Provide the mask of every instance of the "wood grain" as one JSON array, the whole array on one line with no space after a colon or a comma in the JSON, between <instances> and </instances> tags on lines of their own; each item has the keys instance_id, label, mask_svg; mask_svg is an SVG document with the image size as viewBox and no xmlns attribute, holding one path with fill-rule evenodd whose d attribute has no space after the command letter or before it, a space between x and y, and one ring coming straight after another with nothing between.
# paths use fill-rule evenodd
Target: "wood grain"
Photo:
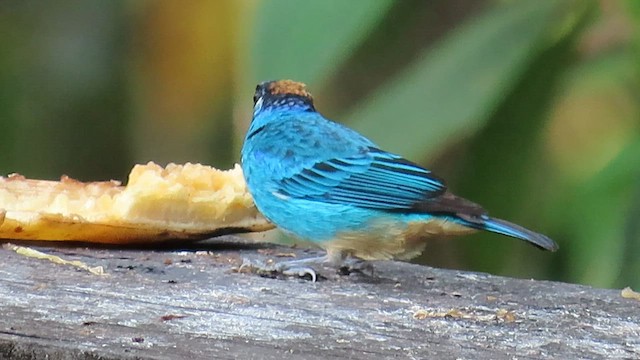
<instances>
[{"instance_id":1,"label":"wood grain","mask_svg":"<svg viewBox=\"0 0 640 360\"><path fill-rule=\"evenodd\" d=\"M410 359L629 359L640 358L640 301L621 298L619 290L607 290L554 282L514 279L475 273L439 269L397 262L376 262L374 276L363 274L339 275L328 271L326 278L314 283L301 279L271 278L231 271L246 258L255 260L286 260L286 256L313 256L313 252L235 243L238 238L229 237L196 247L167 247L161 250L69 247L36 249L70 260L80 260L91 266L103 266L107 275L100 276L72 267L26 257L0 248L0 359L209 359L216 358L267 359L387 358Z\"/></svg>"}]
</instances>

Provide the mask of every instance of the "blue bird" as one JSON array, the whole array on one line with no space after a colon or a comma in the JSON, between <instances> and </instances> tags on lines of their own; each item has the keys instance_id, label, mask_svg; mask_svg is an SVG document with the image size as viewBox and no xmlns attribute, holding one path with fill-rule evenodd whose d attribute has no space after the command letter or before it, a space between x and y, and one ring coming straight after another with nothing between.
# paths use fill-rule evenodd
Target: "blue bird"
<instances>
[{"instance_id":1,"label":"blue bird","mask_svg":"<svg viewBox=\"0 0 640 360\"><path fill-rule=\"evenodd\" d=\"M428 170L398 155L386 151L355 131L325 118L315 109L312 97L303 84L289 80L261 82L255 91L253 119L246 135L242 150L242 166L246 183L258 209L265 217L287 233L312 242L328 252L321 260L334 266L342 266L347 259L373 260L410 259L420 254L429 239L471 233L477 230L484 230L523 240L543 249L554 251L559 247L548 237L504 220L490 217L481 206L451 193L443 181ZM308 273L315 279L313 268L301 267L307 259L281 263L277 269L287 274Z\"/></svg>"}]
</instances>

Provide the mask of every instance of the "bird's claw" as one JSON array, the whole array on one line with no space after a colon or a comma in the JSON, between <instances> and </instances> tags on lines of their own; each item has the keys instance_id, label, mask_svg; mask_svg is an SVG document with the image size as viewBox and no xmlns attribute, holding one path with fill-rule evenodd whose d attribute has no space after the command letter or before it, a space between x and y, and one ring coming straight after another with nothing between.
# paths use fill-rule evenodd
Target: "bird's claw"
<instances>
[{"instance_id":1,"label":"bird's claw","mask_svg":"<svg viewBox=\"0 0 640 360\"><path fill-rule=\"evenodd\" d=\"M266 264L261 261L254 261L243 259L243 263L237 270L237 272L246 272L269 277L276 277L279 275L303 278L316 282L321 277L325 278L320 274L309 264L314 264L320 266L324 269L326 267L336 270L339 275L349 275L353 273L358 273L371 276L374 276L374 267L371 262L352 257L342 257L337 261L333 261L325 255L320 257L315 257L284 261Z\"/></svg>"},{"instance_id":2,"label":"bird's claw","mask_svg":"<svg viewBox=\"0 0 640 360\"><path fill-rule=\"evenodd\" d=\"M371 262L351 257L346 258L339 268L339 272L344 275L348 275L355 272L364 274L374 276L374 267Z\"/></svg>"},{"instance_id":3,"label":"bird's claw","mask_svg":"<svg viewBox=\"0 0 640 360\"><path fill-rule=\"evenodd\" d=\"M313 268L306 266L289 266L285 263L275 263L276 271L284 275L289 276L304 278L308 275L310 278L311 282L316 282L318 277L316 272Z\"/></svg>"},{"instance_id":4,"label":"bird's claw","mask_svg":"<svg viewBox=\"0 0 640 360\"><path fill-rule=\"evenodd\" d=\"M318 278L316 271L312 268L308 266L303 266L296 264L289 264L286 262L280 262L268 265L259 261L252 261L247 259L243 259L243 263L237 268L237 272L248 272L263 276L275 276L279 274L292 277L309 278L312 282L316 282Z\"/></svg>"}]
</instances>

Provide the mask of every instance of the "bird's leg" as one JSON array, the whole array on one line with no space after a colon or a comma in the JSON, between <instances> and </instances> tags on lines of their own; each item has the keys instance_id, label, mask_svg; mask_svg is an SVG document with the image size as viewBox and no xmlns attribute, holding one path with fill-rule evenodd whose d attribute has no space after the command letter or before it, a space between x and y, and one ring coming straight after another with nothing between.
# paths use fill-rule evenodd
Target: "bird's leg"
<instances>
[{"instance_id":1,"label":"bird's leg","mask_svg":"<svg viewBox=\"0 0 640 360\"><path fill-rule=\"evenodd\" d=\"M330 249L327 250L327 259L325 263L334 268L342 275L348 275L354 272L364 273L373 275L373 267L372 263L355 257L344 251L333 251Z\"/></svg>"}]
</instances>

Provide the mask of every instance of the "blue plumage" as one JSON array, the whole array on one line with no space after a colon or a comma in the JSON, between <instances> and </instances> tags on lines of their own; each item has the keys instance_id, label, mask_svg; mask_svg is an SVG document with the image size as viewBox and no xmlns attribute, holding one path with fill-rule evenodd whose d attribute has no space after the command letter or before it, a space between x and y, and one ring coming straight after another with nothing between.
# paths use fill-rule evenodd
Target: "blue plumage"
<instances>
[{"instance_id":1,"label":"blue plumage","mask_svg":"<svg viewBox=\"0 0 640 360\"><path fill-rule=\"evenodd\" d=\"M341 259L349 255L367 259L409 258L418 254L430 237L462 234L475 230L485 230L521 239L548 250L557 250L557 245L547 237L506 221L492 218L478 205L449 193L443 181L424 168L399 156L380 149L372 142L356 132L340 124L327 120L315 110L312 99L303 84L286 80L263 83L257 86L253 120L247 133L242 151L242 166L249 189L259 210L283 230L313 242L327 249L331 257Z\"/></svg>"}]
</instances>

